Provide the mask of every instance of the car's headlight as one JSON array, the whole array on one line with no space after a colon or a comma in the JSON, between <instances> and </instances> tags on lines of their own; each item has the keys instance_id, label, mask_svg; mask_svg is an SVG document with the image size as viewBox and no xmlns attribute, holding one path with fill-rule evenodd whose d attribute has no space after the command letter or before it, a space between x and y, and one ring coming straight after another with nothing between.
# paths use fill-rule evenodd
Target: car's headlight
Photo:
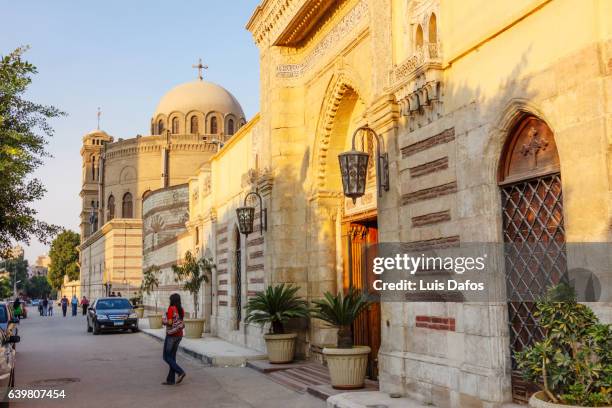
<instances>
[{"instance_id":1,"label":"car's headlight","mask_svg":"<svg viewBox=\"0 0 612 408\"><path fill-rule=\"evenodd\" d=\"M137 314L135 312L131 312L133 313L130 313L128 317L131 318L137 318Z\"/></svg>"},{"instance_id":2,"label":"car's headlight","mask_svg":"<svg viewBox=\"0 0 612 408\"><path fill-rule=\"evenodd\" d=\"M96 315L97 318L103 320L107 320L108 318L108 316L103 314L100 314Z\"/></svg>"}]
</instances>

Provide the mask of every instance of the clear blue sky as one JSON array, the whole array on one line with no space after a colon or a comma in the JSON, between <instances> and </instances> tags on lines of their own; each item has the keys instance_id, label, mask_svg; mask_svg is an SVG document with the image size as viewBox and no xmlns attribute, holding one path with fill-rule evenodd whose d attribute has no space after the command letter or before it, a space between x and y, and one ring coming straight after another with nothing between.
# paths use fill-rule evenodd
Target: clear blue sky
<instances>
[{"instance_id":1,"label":"clear blue sky","mask_svg":"<svg viewBox=\"0 0 612 408\"><path fill-rule=\"evenodd\" d=\"M83 134L95 128L97 106L102 108L101 128L113 136L126 138L148 133L150 118L160 97L173 86L196 78L196 71L190 67L201 57L209 67L204 78L224 86L237 97L249 119L259 110L259 75L258 52L250 34L244 27L259 0L217 0L181 1L107 0L103 1L31 0L24 1L0 0L0 55L4 55L20 45L31 45L26 58L38 67L39 72L30 88L29 98L37 102L54 105L68 113L67 117L52 121L56 132L47 149L53 156L35 173L47 187L46 197L35 205L42 219L78 231L79 197L81 166L79 151ZM46 253L49 249L36 241L26 248L26 256L32 263L39 254Z\"/></svg>"}]
</instances>

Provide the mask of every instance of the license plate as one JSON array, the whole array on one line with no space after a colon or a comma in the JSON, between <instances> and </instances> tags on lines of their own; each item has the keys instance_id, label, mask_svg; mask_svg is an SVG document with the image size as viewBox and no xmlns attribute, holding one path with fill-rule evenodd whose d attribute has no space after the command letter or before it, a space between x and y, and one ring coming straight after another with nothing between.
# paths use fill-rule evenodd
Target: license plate
<instances>
[{"instance_id":1,"label":"license plate","mask_svg":"<svg viewBox=\"0 0 612 408\"><path fill-rule=\"evenodd\" d=\"M120 326L124 325L124 321L114 321L114 325L116 326Z\"/></svg>"}]
</instances>

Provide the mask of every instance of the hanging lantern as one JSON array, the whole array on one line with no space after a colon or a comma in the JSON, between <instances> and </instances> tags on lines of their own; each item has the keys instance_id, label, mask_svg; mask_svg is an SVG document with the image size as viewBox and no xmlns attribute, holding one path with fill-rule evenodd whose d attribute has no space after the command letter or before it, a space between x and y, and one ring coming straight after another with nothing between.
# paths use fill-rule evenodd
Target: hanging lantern
<instances>
[{"instance_id":1,"label":"hanging lantern","mask_svg":"<svg viewBox=\"0 0 612 408\"><path fill-rule=\"evenodd\" d=\"M245 207L240 207L235 210L237 215L239 232L245 235L252 233L254 228L254 220L255 208L253 207L243 206Z\"/></svg>"},{"instance_id":2,"label":"hanging lantern","mask_svg":"<svg viewBox=\"0 0 612 408\"><path fill-rule=\"evenodd\" d=\"M354 204L356 199L364 195L366 186L369 156L366 152L355 150L347 151L338 155L339 160L344 194L347 197L352 198Z\"/></svg>"}]
</instances>

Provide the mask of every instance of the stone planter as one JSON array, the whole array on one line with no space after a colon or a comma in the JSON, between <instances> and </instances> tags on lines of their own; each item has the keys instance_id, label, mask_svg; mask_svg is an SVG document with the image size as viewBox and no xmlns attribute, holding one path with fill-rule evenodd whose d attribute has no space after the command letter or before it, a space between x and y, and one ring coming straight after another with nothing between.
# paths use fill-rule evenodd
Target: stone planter
<instances>
[{"instance_id":1,"label":"stone planter","mask_svg":"<svg viewBox=\"0 0 612 408\"><path fill-rule=\"evenodd\" d=\"M143 318L144 316L144 307L140 306L138 307L136 307L135 310L136 313L138 318Z\"/></svg>"},{"instance_id":2,"label":"stone planter","mask_svg":"<svg viewBox=\"0 0 612 408\"><path fill-rule=\"evenodd\" d=\"M184 319L185 328L184 331L184 336L188 338L201 338L204 330L204 323L205 323L204 319Z\"/></svg>"},{"instance_id":3,"label":"stone planter","mask_svg":"<svg viewBox=\"0 0 612 408\"><path fill-rule=\"evenodd\" d=\"M366 346L355 346L349 349L335 348L324 348L323 353L326 359L330 374L332 386L333 388L345 390L363 388L365 385L365 379L368 357L371 351L370 347Z\"/></svg>"},{"instance_id":4,"label":"stone planter","mask_svg":"<svg viewBox=\"0 0 612 408\"><path fill-rule=\"evenodd\" d=\"M295 346L297 335L296 333L291 333L289 334L265 334L264 337L266 344L269 362L273 364L289 363L294 360Z\"/></svg>"},{"instance_id":5,"label":"stone planter","mask_svg":"<svg viewBox=\"0 0 612 408\"><path fill-rule=\"evenodd\" d=\"M161 329L162 327L162 314L154 313L149 315L148 314L149 328L152 329Z\"/></svg>"},{"instance_id":6,"label":"stone planter","mask_svg":"<svg viewBox=\"0 0 612 408\"><path fill-rule=\"evenodd\" d=\"M529 407L534 408L585 408L580 406L558 404L550 402L548 402L548 399L543 391L539 391L532 395L529 401ZM603 408L612 408L612 407L600 407Z\"/></svg>"}]
</instances>

